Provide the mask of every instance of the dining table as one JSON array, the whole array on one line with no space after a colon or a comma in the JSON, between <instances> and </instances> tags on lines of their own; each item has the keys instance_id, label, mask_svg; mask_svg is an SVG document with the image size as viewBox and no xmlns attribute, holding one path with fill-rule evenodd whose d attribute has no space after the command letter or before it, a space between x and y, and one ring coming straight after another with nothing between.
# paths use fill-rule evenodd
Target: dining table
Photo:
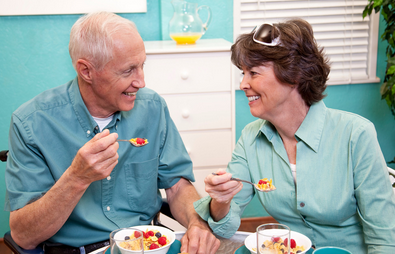
<instances>
[{"instance_id":1,"label":"dining table","mask_svg":"<svg viewBox=\"0 0 395 254\"><path fill-rule=\"evenodd\" d=\"M244 241L252 232L237 231L231 238L227 239L228 238L217 237L220 241L220 246L216 253L217 254L250 254L250 252L244 245ZM184 235L186 231L175 231L176 240L173 243L167 254L178 254L180 250L181 244L180 240ZM111 254L109 247L104 247L88 254Z\"/></svg>"},{"instance_id":2,"label":"dining table","mask_svg":"<svg viewBox=\"0 0 395 254\"><path fill-rule=\"evenodd\" d=\"M250 232L238 231L230 238L224 238L217 236L217 237L220 241L220 246L216 253L217 254L250 254L250 252L244 245L244 240L251 234L253 233ZM175 233L176 237L177 240L181 240L185 232L180 231L176 231Z\"/></svg>"}]
</instances>

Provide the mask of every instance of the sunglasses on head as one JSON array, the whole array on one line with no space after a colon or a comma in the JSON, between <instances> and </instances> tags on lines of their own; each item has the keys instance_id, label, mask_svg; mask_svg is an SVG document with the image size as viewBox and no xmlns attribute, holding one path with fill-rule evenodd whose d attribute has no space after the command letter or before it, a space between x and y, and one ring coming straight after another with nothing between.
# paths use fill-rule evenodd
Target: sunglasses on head
<instances>
[{"instance_id":1,"label":"sunglasses on head","mask_svg":"<svg viewBox=\"0 0 395 254\"><path fill-rule=\"evenodd\" d=\"M278 29L274 26L273 25L268 23L264 23L258 27L255 27L253 31L254 33L253 38L254 42L264 45L269 46L276 46L281 44L280 39L280 33Z\"/></svg>"}]
</instances>

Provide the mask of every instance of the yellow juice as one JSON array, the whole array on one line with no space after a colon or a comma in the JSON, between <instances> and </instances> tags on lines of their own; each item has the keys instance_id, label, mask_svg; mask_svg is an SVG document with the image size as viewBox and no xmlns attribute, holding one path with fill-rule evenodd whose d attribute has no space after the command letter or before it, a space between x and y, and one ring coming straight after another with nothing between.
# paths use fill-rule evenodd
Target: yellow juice
<instances>
[{"instance_id":1,"label":"yellow juice","mask_svg":"<svg viewBox=\"0 0 395 254\"><path fill-rule=\"evenodd\" d=\"M170 36L173 40L177 42L177 44L195 44L196 42L202 35L201 33L177 33L173 34L170 34Z\"/></svg>"}]
</instances>

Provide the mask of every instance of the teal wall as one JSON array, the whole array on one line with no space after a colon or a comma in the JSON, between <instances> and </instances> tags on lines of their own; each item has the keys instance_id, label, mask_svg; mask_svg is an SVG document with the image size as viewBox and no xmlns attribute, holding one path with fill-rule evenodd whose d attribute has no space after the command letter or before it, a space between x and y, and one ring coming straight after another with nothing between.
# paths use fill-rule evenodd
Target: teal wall
<instances>
[{"instance_id":1,"label":"teal wall","mask_svg":"<svg viewBox=\"0 0 395 254\"><path fill-rule=\"evenodd\" d=\"M52 16L16 16L0 17L0 101L1 105L0 116L0 150L9 148L7 143L10 117L13 111L20 105L34 96L45 90L65 83L76 76L68 54L69 31L74 22L78 19L79 15L54 15ZM350 85L330 86L327 91L328 96L325 100L327 106L357 113L371 120L377 128L379 141L385 156L388 161L395 155L395 145L394 120L384 101L380 100L379 84L362 84L360 85ZM124 17L133 20L136 24L142 36L145 41L168 39L167 25L172 15L172 7L169 0L147 0L147 13L129 14L120 14ZM188 0L202 5L208 5L212 9L213 17L210 27L202 39L222 38L233 42L233 1L225 0ZM250 113L246 99L242 91L236 91L236 139L240 136L241 131L246 124L254 120ZM244 217L262 216L266 215L261 206L254 200L246 209ZM384 76L385 64L385 45L380 43L378 62L378 75L382 80ZM9 228L8 223L9 213L0 209L0 238ZM4 204L5 188L4 174L0 173L0 204ZM5 171L5 163L0 163L0 172Z\"/></svg>"}]
</instances>

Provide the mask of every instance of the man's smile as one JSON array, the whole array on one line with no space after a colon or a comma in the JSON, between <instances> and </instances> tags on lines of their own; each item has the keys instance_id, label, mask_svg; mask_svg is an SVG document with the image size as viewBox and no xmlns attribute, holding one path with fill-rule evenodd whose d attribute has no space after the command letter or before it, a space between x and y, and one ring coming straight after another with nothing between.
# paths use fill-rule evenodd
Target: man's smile
<instances>
[{"instance_id":1,"label":"man's smile","mask_svg":"<svg viewBox=\"0 0 395 254\"><path fill-rule=\"evenodd\" d=\"M137 92L124 92L122 93L128 96L135 96Z\"/></svg>"}]
</instances>

